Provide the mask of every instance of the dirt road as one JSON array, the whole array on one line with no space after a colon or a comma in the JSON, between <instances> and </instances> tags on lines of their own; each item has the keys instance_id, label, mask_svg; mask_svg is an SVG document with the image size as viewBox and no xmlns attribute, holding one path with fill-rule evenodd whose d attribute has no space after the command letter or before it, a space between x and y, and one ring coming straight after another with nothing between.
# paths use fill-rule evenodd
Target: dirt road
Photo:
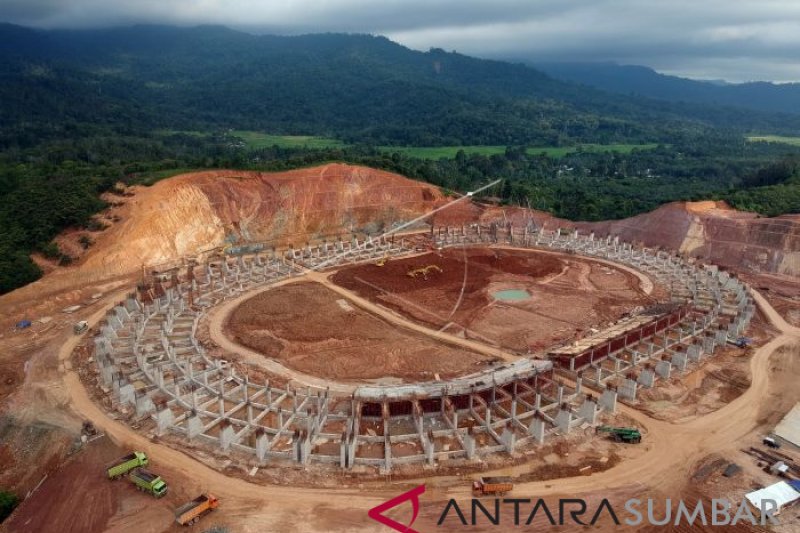
<instances>
[{"instance_id":1,"label":"dirt road","mask_svg":"<svg viewBox=\"0 0 800 533\"><path fill-rule=\"evenodd\" d=\"M633 268L627 265L592 256L590 257L586 256L584 259L588 258L593 262L603 264L632 274L638 278L640 283L640 288L646 295L651 295L655 287L652 280L646 275L640 271ZM500 248L510 250L526 251L530 252L532 248L515 247L502 245L496 245L491 248ZM564 251L556 251L536 248L534 249L537 253L559 255L564 255Z\"/></svg>"},{"instance_id":2,"label":"dirt road","mask_svg":"<svg viewBox=\"0 0 800 533\"><path fill-rule=\"evenodd\" d=\"M168 465L183 483L202 489L212 489L226 503L214 518L240 531L382 531L381 526L374 525L366 516L366 510L403 490L391 485L366 484L365 490L349 489L331 490L257 485L219 473L180 451L150 441L126 425L111 419L91 400L76 373L65 364L64 380L72 409L81 417L91 419L119 445L143 450L150 454L153 461ZM751 360L752 385L744 394L720 410L686 424L673 424L652 419L623 405L622 410L647 429L647 450L638 457L590 477L567 478L554 481L520 483L515 491L522 495L578 494L617 487L654 483L663 491L683 486L693 465L712 451L721 451L734 448L737 441L759 427L758 416L770 388L768 377L768 361L773 352L783 346L800 342L800 329L787 324L760 294L753 291L754 299L767 318L780 332L779 336L757 350ZM452 497L467 497L468 488L461 478L434 477L425 480L433 493L430 504ZM393 321L397 317L367 301L361 302L351 294L329 282L324 274L312 273L310 277L367 309ZM63 343L59 356L65 363L77 342L76 336ZM517 474L526 471L524 466L497 471ZM103 316L99 311L91 318L94 322ZM408 324L417 331L426 329L415 324ZM438 338L439 332L424 331ZM451 341L450 336L442 335L442 340ZM470 347L481 345L470 340ZM116 528L126 529L121 523Z\"/></svg>"}]
</instances>

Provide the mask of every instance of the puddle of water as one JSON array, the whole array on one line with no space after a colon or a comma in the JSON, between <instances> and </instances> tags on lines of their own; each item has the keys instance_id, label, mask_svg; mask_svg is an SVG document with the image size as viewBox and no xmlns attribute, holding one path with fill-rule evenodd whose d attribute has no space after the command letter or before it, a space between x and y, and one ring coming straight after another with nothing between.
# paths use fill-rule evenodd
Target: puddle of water
<instances>
[{"instance_id":1,"label":"puddle of water","mask_svg":"<svg viewBox=\"0 0 800 533\"><path fill-rule=\"evenodd\" d=\"M493 297L498 300L507 301L519 301L528 299L532 296L526 290L516 289L510 289L504 290L497 291L493 293Z\"/></svg>"}]
</instances>

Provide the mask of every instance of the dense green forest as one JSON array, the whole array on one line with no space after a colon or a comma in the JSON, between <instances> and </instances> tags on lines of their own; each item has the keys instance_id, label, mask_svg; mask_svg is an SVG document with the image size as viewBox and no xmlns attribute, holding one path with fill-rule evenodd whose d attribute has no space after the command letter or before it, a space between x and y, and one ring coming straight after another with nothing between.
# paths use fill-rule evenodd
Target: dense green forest
<instances>
[{"instance_id":1,"label":"dense green forest","mask_svg":"<svg viewBox=\"0 0 800 533\"><path fill-rule=\"evenodd\" d=\"M339 160L393 171L456 191L467 191L492 179L503 178L503 185L488 193L512 204L527 205L578 221L628 217L673 200L716 198L769 215L799 211L798 145L745 142L752 131L792 136L800 133L800 117L732 108L665 102L612 94L555 80L524 65L482 60L440 50L418 53L379 37L359 35L255 36L218 27L178 28L148 26L86 31L38 31L0 24L0 294L37 279L42 274L28 256L35 251L67 264L71 259L51 243L54 236L67 227L97 227L91 216L105 206L99 196L119 182L148 184L186 169L221 168L281 170Z\"/></svg>"}]
</instances>

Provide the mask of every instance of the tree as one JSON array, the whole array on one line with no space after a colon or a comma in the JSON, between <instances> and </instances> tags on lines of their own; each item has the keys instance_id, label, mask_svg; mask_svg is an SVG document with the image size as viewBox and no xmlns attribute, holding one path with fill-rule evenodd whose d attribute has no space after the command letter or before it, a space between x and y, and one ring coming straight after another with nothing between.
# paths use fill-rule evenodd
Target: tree
<instances>
[{"instance_id":1,"label":"tree","mask_svg":"<svg viewBox=\"0 0 800 533\"><path fill-rule=\"evenodd\" d=\"M18 499L16 495L10 492L4 491L0 491L0 522L3 522L13 511L18 504Z\"/></svg>"}]
</instances>

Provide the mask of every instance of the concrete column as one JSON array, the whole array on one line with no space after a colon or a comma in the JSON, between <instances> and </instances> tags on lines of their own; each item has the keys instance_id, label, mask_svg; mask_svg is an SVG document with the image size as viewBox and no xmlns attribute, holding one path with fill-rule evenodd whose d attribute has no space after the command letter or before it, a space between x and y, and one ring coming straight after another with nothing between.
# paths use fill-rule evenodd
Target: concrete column
<instances>
[{"instance_id":1,"label":"concrete column","mask_svg":"<svg viewBox=\"0 0 800 533\"><path fill-rule=\"evenodd\" d=\"M592 397L587 397L581 406L578 413L579 417L584 419L588 423L592 425L596 423L597 408L597 404Z\"/></svg>"},{"instance_id":2,"label":"concrete column","mask_svg":"<svg viewBox=\"0 0 800 533\"><path fill-rule=\"evenodd\" d=\"M120 384L119 391L119 401L121 405L135 405L135 390L132 384Z\"/></svg>"},{"instance_id":3,"label":"concrete column","mask_svg":"<svg viewBox=\"0 0 800 533\"><path fill-rule=\"evenodd\" d=\"M544 441L545 435L545 422L543 418L537 413L533 418L531 423L529 427L529 431L533 438L535 442L541 445Z\"/></svg>"},{"instance_id":4,"label":"concrete column","mask_svg":"<svg viewBox=\"0 0 800 533\"><path fill-rule=\"evenodd\" d=\"M637 383L642 385L648 388L653 388L655 380L655 375L654 371L650 368L645 368L641 370L641 371L637 379Z\"/></svg>"},{"instance_id":5,"label":"concrete column","mask_svg":"<svg viewBox=\"0 0 800 533\"><path fill-rule=\"evenodd\" d=\"M617 395L617 391L610 388L606 388L601 395L599 402L602 409L608 412L615 413L616 411Z\"/></svg>"},{"instance_id":6,"label":"concrete column","mask_svg":"<svg viewBox=\"0 0 800 533\"><path fill-rule=\"evenodd\" d=\"M706 354L712 355L714 351L716 345L715 338L711 336L706 336L703 340L703 349Z\"/></svg>"},{"instance_id":7,"label":"concrete column","mask_svg":"<svg viewBox=\"0 0 800 533\"><path fill-rule=\"evenodd\" d=\"M219 442L221 450L227 451L230 447L235 438L236 433L232 425L225 423L221 428L219 438Z\"/></svg>"},{"instance_id":8,"label":"concrete column","mask_svg":"<svg viewBox=\"0 0 800 533\"><path fill-rule=\"evenodd\" d=\"M472 434L468 433L463 436L464 448L466 453L467 459L471 460L475 457L476 445L475 439Z\"/></svg>"},{"instance_id":9,"label":"concrete column","mask_svg":"<svg viewBox=\"0 0 800 533\"><path fill-rule=\"evenodd\" d=\"M428 438L422 439L424 451L426 458L427 464L432 466L435 462L435 457L434 453L435 451L435 447L433 441Z\"/></svg>"},{"instance_id":10,"label":"concrete column","mask_svg":"<svg viewBox=\"0 0 800 533\"><path fill-rule=\"evenodd\" d=\"M203 431L204 427L199 415L195 414L187 417L187 437L192 438L198 435Z\"/></svg>"},{"instance_id":11,"label":"concrete column","mask_svg":"<svg viewBox=\"0 0 800 533\"><path fill-rule=\"evenodd\" d=\"M256 439L255 444L256 456L258 460L262 463L266 461L269 442L267 434L261 429L256 429Z\"/></svg>"},{"instance_id":12,"label":"concrete column","mask_svg":"<svg viewBox=\"0 0 800 533\"><path fill-rule=\"evenodd\" d=\"M563 434L568 434L572 420L572 413L569 408L566 404L562 404L555 418L554 423Z\"/></svg>"},{"instance_id":13,"label":"concrete column","mask_svg":"<svg viewBox=\"0 0 800 533\"><path fill-rule=\"evenodd\" d=\"M165 435L174 422L174 415L172 411L168 406L156 413L157 434L161 436Z\"/></svg>"},{"instance_id":14,"label":"concrete column","mask_svg":"<svg viewBox=\"0 0 800 533\"><path fill-rule=\"evenodd\" d=\"M505 427L501 436L501 441L505 447L508 453L513 453L516 442L516 436L513 430L508 427Z\"/></svg>"},{"instance_id":15,"label":"concrete column","mask_svg":"<svg viewBox=\"0 0 800 533\"><path fill-rule=\"evenodd\" d=\"M635 400L636 396L637 386L637 382L633 379L625 378L619 388L619 395L623 397L631 400Z\"/></svg>"},{"instance_id":16,"label":"concrete column","mask_svg":"<svg viewBox=\"0 0 800 533\"><path fill-rule=\"evenodd\" d=\"M350 463L348 455L348 444L347 446L348 436L346 432L342 434L340 445L340 466L343 470L349 467Z\"/></svg>"},{"instance_id":17,"label":"concrete column","mask_svg":"<svg viewBox=\"0 0 800 533\"><path fill-rule=\"evenodd\" d=\"M686 369L688 362L688 358L686 353L681 352L677 352L672 355L672 364L678 371L682 372Z\"/></svg>"},{"instance_id":18,"label":"concrete column","mask_svg":"<svg viewBox=\"0 0 800 533\"><path fill-rule=\"evenodd\" d=\"M669 361L663 360L657 362L655 366L655 371L658 376L665 380L670 378L671 372L672 367Z\"/></svg>"},{"instance_id":19,"label":"concrete column","mask_svg":"<svg viewBox=\"0 0 800 533\"><path fill-rule=\"evenodd\" d=\"M137 417L141 417L146 415L155 411L155 406L151 398L148 395L144 394L137 397L135 401L136 409L136 413Z\"/></svg>"},{"instance_id":20,"label":"concrete column","mask_svg":"<svg viewBox=\"0 0 800 533\"><path fill-rule=\"evenodd\" d=\"M702 353L702 350L700 346L696 344L693 344L688 347L687 352L688 359L693 362L700 362Z\"/></svg>"}]
</instances>

